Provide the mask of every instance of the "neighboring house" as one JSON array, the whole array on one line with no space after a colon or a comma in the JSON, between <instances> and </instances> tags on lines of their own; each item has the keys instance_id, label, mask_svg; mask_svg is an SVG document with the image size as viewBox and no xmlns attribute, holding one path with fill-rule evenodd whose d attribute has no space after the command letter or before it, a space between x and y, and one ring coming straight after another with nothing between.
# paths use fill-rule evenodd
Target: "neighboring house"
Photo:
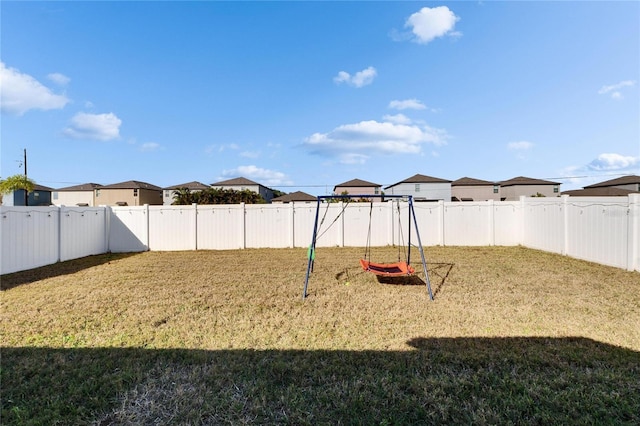
<instances>
[{"instance_id":1,"label":"neighboring house","mask_svg":"<svg viewBox=\"0 0 640 426\"><path fill-rule=\"evenodd\" d=\"M274 191L267 187L258 183L242 177L231 179L210 184L212 188L229 189L239 191L248 190L259 194L268 204L274 197Z\"/></svg>"},{"instance_id":2,"label":"neighboring house","mask_svg":"<svg viewBox=\"0 0 640 426\"><path fill-rule=\"evenodd\" d=\"M311 195L301 191L297 191L292 193L283 195L272 199L271 202L274 203L308 203L317 202L317 198Z\"/></svg>"},{"instance_id":3,"label":"neighboring house","mask_svg":"<svg viewBox=\"0 0 640 426\"><path fill-rule=\"evenodd\" d=\"M520 176L504 181L500 182L500 199L504 201L511 201L518 200L521 196L525 196L529 197L533 196L556 197L560 196L560 183L544 180Z\"/></svg>"},{"instance_id":4,"label":"neighboring house","mask_svg":"<svg viewBox=\"0 0 640 426\"><path fill-rule=\"evenodd\" d=\"M484 201L491 200L500 201L500 186L498 183L477 179L467 177L463 177L452 182L451 187L452 201Z\"/></svg>"},{"instance_id":5,"label":"neighboring house","mask_svg":"<svg viewBox=\"0 0 640 426\"><path fill-rule=\"evenodd\" d=\"M633 193L637 193L640 191L631 191L631 190L612 187L602 187L600 188L588 188L576 190L572 190L564 191L560 194L564 195L575 196L590 197L613 196L627 196Z\"/></svg>"},{"instance_id":6,"label":"neighboring house","mask_svg":"<svg viewBox=\"0 0 640 426\"><path fill-rule=\"evenodd\" d=\"M385 194L392 195L411 195L415 201L435 201L440 200L447 201L451 201L452 192L451 181L439 178L418 174L385 188Z\"/></svg>"},{"instance_id":7,"label":"neighboring house","mask_svg":"<svg viewBox=\"0 0 640 426\"><path fill-rule=\"evenodd\" d=\"M41 185L35 184L33 191L28 193L28 201L27 199L28 206L47 206L51 205L51 194L54 189ZM6 206L25 206L25 191L21 189L22 190L17 190L10 194L5 194L2 200L2 204Z\"/></svg>"},{"instance_id":8,"label":"neighboring house","mask_svg":"<svg viewBox=\"0 0 640 426\"><path fill-rule=\"evenodd\" d=\"M162 205L162 190L160 187L147 183L133 180L124 182L108 185L95 189L95 201L97 205L141 206L146 204L153 205Z\"/></svg>"},{"instance_id":9,"label":"neighboring house","mask_svg":"<svg viewBox=\"0 0 640 426\"><path fill-rule=\"evenodd\" d=\"M336 195L381 195L381 185L374 183L358 179L354 179L349 181L339 184L334 187L333 192Z\"/></svg>"},{"instance_id":10,"label":"neighboring house","mask_svg":"<svg viewBox=\"0 0 640 426\"><path fill-rule=\"evenodd\" d=\"M580 196L626 196L633 193L640 193L640 176L630 175L586 186L582 189L578 190L563 191L561 195Z\"/></svg>"},{"instance_id":11,"label":"neighboring house","mask_svg":"<svg viewBox=\"0 0 640 426\"><path fill-rule=\"evenodd\" d=\"M95 183L86 183L79 185L71 186L57 189L52 192L52 203L57 206L96 206L95 197L95 190L103 186Z\"/></svg>"},{"instance_id":12,"label":"neighboring house","mask_svg":"<svg viewBox=\"0 0 640 426\"><path fill-rule=\"evenodd\" d=\"M195 181L192 182L176 185L171 186L163 188L163 205L171 205L174 200L174 196L179 189L187 188L191 193L211 188L209 185L204 184L200 182Z\"/></svg>"},{"instance_id":13,"label":"neighboring house","mask_svg":"<svg viewBox=\"0 0 640 426\"><path fill-rule=\"evenodd\" d=\"M597 188L613 188L624 189L626 190L640 192L640 176L633 175L629 175L618 178L587 186L583 187L586 189Z\"/></svg>"}]
</instances>

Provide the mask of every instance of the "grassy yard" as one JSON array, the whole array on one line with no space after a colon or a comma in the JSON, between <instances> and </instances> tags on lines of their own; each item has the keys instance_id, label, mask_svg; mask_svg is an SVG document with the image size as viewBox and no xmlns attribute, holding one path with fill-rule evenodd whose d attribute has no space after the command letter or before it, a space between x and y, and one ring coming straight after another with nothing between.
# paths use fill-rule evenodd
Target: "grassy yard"
<instances>
[{"instance_id":1,"label":"grassy yard","mask_svg":"<svg viewBox=\"0 0 640 426\"><path fill-rule=\"evenodd\" d=\"M636 424L640 423L640 274L519 247L426 248L426 253L435 301L429 301L421 273L416 279L381 283L357 265L364 249L318 249L307 300L301 300L306 266L306 250L292 249L105 254L1 277L1 424L14 424L368 424ZM373 261L393 261L397 254L394 248L373 249Z\"/></svg>"}]
</instances>

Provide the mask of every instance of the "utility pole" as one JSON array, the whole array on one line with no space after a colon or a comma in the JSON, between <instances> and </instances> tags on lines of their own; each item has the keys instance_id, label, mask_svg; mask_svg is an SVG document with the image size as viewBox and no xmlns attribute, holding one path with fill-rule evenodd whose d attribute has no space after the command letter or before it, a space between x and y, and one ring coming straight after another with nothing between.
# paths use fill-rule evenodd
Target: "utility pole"
<instances>
[{"instance_id":1,"label":"utility pole","mask_svg":"<svg viewBox=\"0 0 640 426\"><path fill-rule=\"evenodd\" d=\"M24 167L25 187L28 178L27 173L27 156L26 147L24 150L24 162L23 160ZM24 188L25 196L25 206L28 206L28 192L27 188Z\"/></svg>"}]
</instances>

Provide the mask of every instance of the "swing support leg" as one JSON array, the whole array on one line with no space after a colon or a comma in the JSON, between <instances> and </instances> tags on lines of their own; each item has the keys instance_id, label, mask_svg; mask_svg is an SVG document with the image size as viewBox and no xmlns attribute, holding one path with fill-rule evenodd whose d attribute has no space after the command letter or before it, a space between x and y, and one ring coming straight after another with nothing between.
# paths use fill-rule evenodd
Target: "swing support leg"
<instances>
[{"instance_id":1,"label":"swing support leg","mask_svg":"<svg viewBox=\"0 0 640 426\"><path fill-rule=\"evenodd\" d=\"M317 234L318 223L321 198L318 196L315 218L312 240L308 253L308 264L307 268L306 275L302 297L303 301L306 298L308 285L310 274L313 270L314 263L315 257L315 250Z\"/></svg>"},{"instance_id":2,"label":"swing support leg","mask_svg":"<svg viewBox=\"0 0 640 426\"><path fill-rule=\"evenodd\" d=\"M412 198L409 198L409 205L410 215L412 216L414 224L416 230L416 234L418 242L418 246L421 257L426 284L426 285L430 300L433 301L433 295L428 274L427 268L427 264L423 249L419 232ZM409 236L409 248L410 246L410 234Z\"/></svg>"}]
</instances>

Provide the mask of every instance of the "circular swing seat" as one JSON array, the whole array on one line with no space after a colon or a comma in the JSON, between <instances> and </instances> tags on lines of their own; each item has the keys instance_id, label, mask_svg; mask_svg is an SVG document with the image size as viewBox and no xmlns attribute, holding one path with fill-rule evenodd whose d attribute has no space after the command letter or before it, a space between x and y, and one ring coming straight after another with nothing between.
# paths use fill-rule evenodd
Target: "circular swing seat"
<instances>
[{"instance_id":1,"label":"circular swing seat","mask_svg":"<svg viewBox=\"0 0 640 426\"><path fill-rule=\"evenodd\" d=\"M361 258L360 263L364 271L370 272L376 275L385 276L406 276L414 274L415 271L413 267L405 262L399 262L388 264L384 264L371 262Z\"/></svg>"}]
</instances>

